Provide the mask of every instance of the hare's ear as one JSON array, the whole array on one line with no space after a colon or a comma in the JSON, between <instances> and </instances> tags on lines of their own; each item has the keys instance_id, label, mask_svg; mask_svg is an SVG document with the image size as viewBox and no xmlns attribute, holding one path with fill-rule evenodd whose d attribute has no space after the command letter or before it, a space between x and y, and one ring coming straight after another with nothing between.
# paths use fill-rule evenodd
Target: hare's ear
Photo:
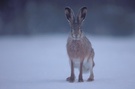
<instances>
[{"instance_id":1,"label":"hare's ear","mask_svg":"<svg viewBox=\"0 0 135 89\"><path fill-rule=\"evenodd\" d=\"M70 23L74 23L75 19L73 10L71 8L67 7L65 9L65 14L67 19Z\"/></svg>"},{"instance_id":2,"label":"hare's ear","mask_svg":"<svg viewBox=\"0 0 135 89\"><path fill-rule=\"evenodd\" d=\"M77 22L81 24L84 20L86 16L87 12L87 7L82 7L79 12L78 16L77 17Z\"/></svg>"}]
</instances>

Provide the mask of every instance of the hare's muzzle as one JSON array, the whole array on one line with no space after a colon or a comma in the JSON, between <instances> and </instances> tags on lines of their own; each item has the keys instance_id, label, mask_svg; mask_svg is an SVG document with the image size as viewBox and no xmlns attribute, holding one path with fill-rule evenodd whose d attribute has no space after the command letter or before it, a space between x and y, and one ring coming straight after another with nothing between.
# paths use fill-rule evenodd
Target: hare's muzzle
<instances>
[{"instance_id":1,"label":"hare's muzzle","mask_svg":"<svg viewBox=\"0 0 135 89\"><path fill-rule=\"evenodd\" d=\"M79 35L73 34L72 37L74 40L79 40L81 37L81 35L77 34Z\"/></svg>"},{"instance_id":2,"label":"hare's muzzle","mask_svg":"<svg viewBox=\"0 0 135 89\"><path fill-rule=\"evenodd\" d=\"M81 37L82 33L82 32L78 30L72 30L71 33L73 39L75 40L79 40L82 36Z\"/></svg>"}]
</instances>

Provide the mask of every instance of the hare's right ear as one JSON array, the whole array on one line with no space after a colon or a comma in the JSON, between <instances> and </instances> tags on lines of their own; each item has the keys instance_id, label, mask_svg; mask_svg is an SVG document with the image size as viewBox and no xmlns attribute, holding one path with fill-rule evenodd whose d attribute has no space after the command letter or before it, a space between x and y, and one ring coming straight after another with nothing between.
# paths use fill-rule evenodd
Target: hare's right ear
<instances>
[{"instance_id":1,"label":"hare's right ear","mask_svg":"<svg viewBox=\"0 0 135 89\"><path fill-rule=\"evenodd\" d=\"M77 17L77 22L80 24L83 22L86 16L87 12L87 7L82 7L79 12L79 13Z\"/></svg>"},{"instance_id":2,"label":"hare's right ear","mask_svg":"<svg viewBox=\"0 0 135 89\"><path fill-rule=\"evenodd\" d=\"M72 9L68 7L66 7L65 10L65 14L68 21L72 24L73 24L75 20L74 13Z\"/></svg>"}]
</instances>

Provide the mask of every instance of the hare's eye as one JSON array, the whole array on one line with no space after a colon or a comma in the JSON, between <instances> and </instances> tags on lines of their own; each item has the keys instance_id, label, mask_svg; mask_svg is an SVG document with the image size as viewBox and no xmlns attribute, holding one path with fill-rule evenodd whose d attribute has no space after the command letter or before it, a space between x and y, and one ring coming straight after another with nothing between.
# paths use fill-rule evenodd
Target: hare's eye
<instances>
[{"instance_id":1,"label":"hare's eye","mask_svg":"<svg viewBox=\"0 0 135 89\"><path fill-rule=\"evenodd\" d=\"M74 33L74 30L72 28L71 33Z\"/></svg>"},{"instance_id":2,"label":"hare's eye","mask_svg":"<svg viewBox=\"0 0 135 89\"><path fill-rule=\"evenodd\" d=\"M79 33L82 33L82 30L79 30Z\"/></svg>"}]
</instances>

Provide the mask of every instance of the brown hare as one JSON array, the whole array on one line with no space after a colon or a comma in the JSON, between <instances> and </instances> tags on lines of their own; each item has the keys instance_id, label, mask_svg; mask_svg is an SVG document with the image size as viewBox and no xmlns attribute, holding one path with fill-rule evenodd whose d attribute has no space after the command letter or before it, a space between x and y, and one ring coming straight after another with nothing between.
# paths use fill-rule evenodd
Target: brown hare
<instances>
[{"instance_id":1,"label":"brown hare","mask_svg":"<svg viewBox=\"0 0 135 89\"><path fill-rule=\"evenodd\" d=\"M78 82L83 82L83 80L82 73L87 72L91 71L90 72L90 75L87 81L93 81L94 79L93 68L95 64L94 61L94 54L95 54L91 44L89 40L86 37L82 31L82 28L81 27L84 20L86 16L87 11L87 7L82 7L79 12L77 16L77 17L76 19L73 11L70 7L66 7L65 10L65 14L67 19L69 23L71 28L71 32L68 38L67 43L67 53L69 57L70 61L71 69L71 73L70 77L67 78L67 81L72 82L76 81L75 80L74 68L79 68L79 71Z\"/></svg>"}]
</instances>

